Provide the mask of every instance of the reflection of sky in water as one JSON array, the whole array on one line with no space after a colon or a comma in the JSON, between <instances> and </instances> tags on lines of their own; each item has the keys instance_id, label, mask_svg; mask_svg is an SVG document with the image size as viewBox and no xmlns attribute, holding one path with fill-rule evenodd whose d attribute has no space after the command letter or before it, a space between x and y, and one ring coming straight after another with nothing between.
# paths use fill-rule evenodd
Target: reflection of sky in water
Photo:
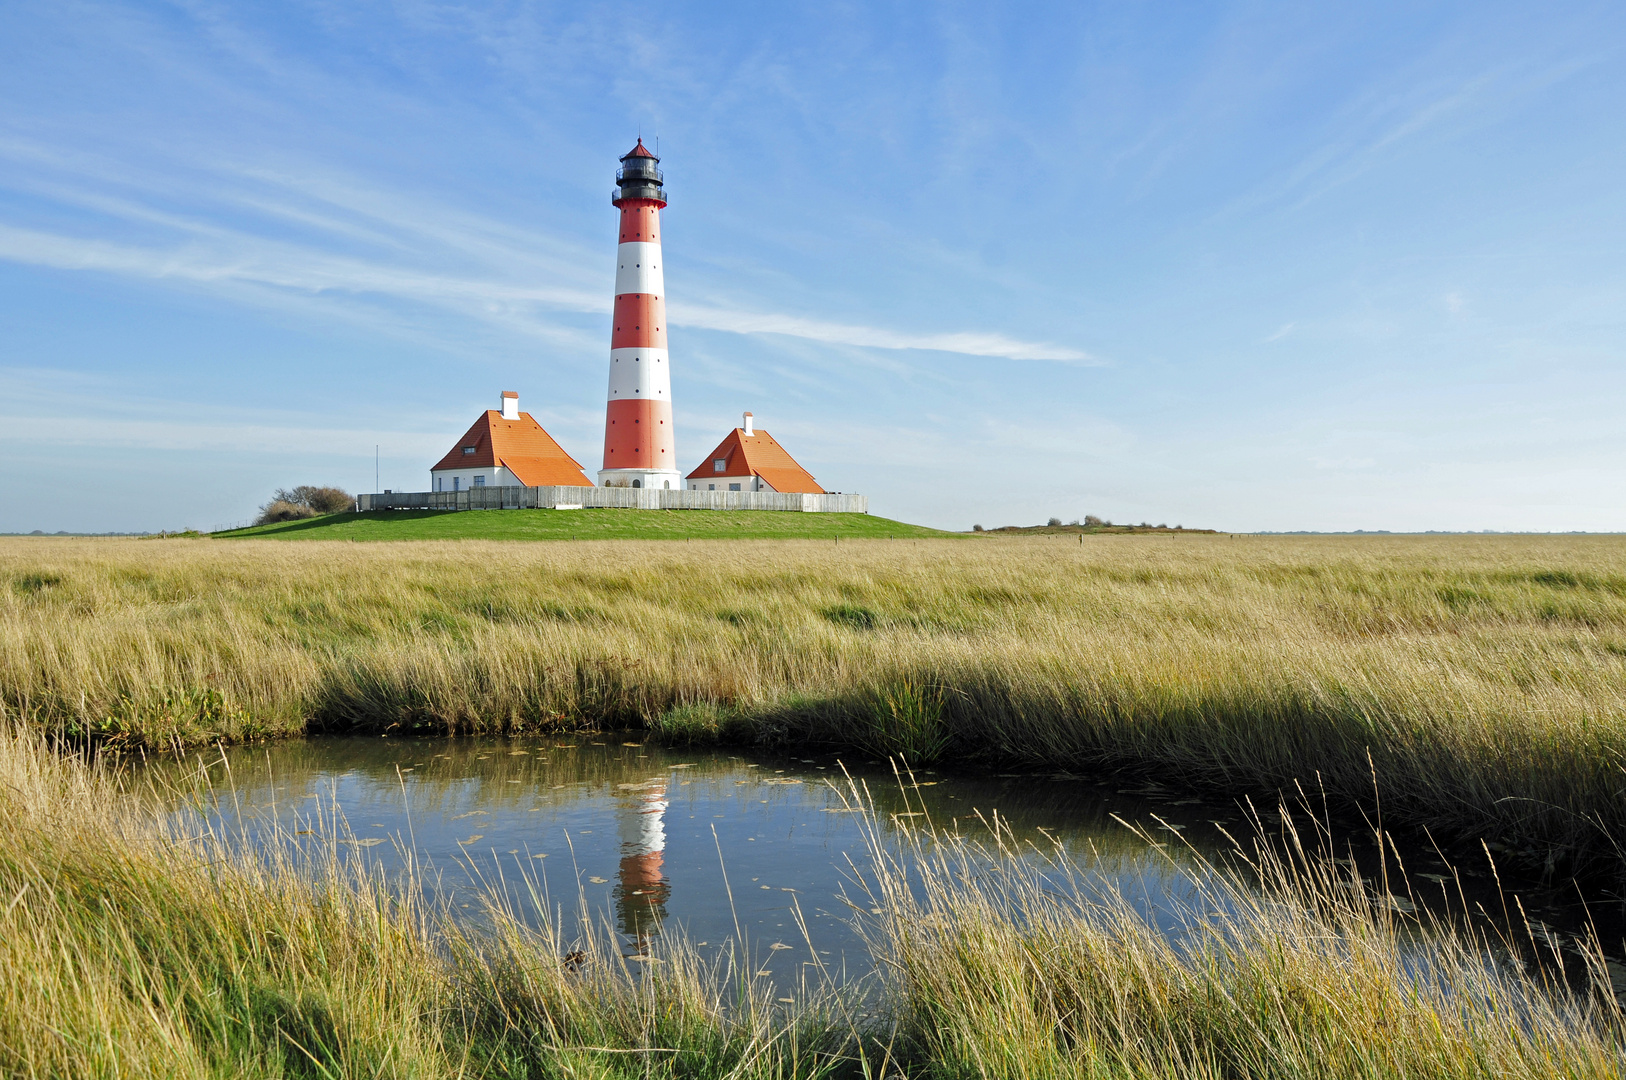
<instances>
[{"instance_id":1,"label":"reflection of sky in water","mask_svg":"<svg viewBox=\"0 0 1626 1080\"><path fill-rule=\"evenodd\" d=\"M550 906L570 918L584 898L589 911L613 924L629 954L639 952L666 922L681 924L692 942L718 948L733 937L736 916L757 964L789 969L806 957L792 906L799 906L816 947L835 970L857 975L870 966L840 893L860 901L848 861L868 867L860 820L846 809L837 787L846 783L836 757L778 759L630 744L609 736L513 740L316 739L228 749L229 774L214 753L191 760L217 762L209 771L214 809L231 823L239 807L251 832L273 818L296 835L336 803L358 845L348 849L391 872L403 865L396 843L410 845L455 906L476 911L474 892L500 877L514 890L516 863L526 866L546 887ZM1181 910L1200 901L1189 877L1199 863L1187 846L1210 858L1229 848L1215 826L1248 832L1240 811L1152 785L1128 790L1047 774L916 775L920 786L905 793L885 764L846 758L855 778L865 785L884 829L926 825L985 839L983 819L995 815L1030 852L1064 847L1086 881L1115 887L1160 925L1173 930ZM1137 822L1167 840L1158 850L1113 817Z\"/></svg>"},{"instance_id":2,"label":"reflection of sky in water","mask_svg":"<svg viewBox=\"0 0 1626 1080\"><path fill-rule=\"evenodd\" d=\"M573 913L580 889L591 911L608 917L631 953L669 920L680 924L693 942L717 946L734 936L735 913L757 961L772 962L775 942L803 946L793 908L799 905L817 949L851 973L867 969L868 957L851 927L841 891L859 900L848 858L861 870L867 865L860 823L836 789L846 784L836 756L785 760L572 738L537 740L411 740L312 739L226 750L229 771L217 764L209 771L214 810L232 822L239 807L251 831L276 817L289 832L322 831L311 818L337 804L364 857L393 872L403 865L395 841L413 846L455 904L475 909L470 863L490 882L501 870L512 884L515 862L527 865L545 882L553 909ZM919 775L920 788L904 795L888 766L860 761L852 766L887 828L931 823L981 838L987 830L977 817L997 814L1020 841L1048 851L1059 841L1077 861L1155 907L1193 896L1190 884L1169 866L1169 859L1109 817L1115 811L1133 819L1146 811L1144 801L1082 783L1028 775L975 777ZM1212 827L1192 814L1183 837Z\"/></svg>"}]
</instances>

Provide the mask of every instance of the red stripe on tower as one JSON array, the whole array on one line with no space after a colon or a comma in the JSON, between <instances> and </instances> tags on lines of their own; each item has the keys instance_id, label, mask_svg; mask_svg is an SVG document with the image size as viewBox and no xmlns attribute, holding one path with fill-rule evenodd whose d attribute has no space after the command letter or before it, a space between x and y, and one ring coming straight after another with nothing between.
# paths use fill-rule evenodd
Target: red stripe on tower
<instances>
[{"instance_id":1,"label":"red stripe on tower","mask_svg":"<svg viewBox=\"0 0 1626 1080\"><path fill-rule=\"evenodd\" d=\"M634 149L622 157L612 204L620 210L620 220L603 467L599 474L600 486L679 489L682 485L675 454L660 235L660 210L668 204L657 159L640 141Z\"/></svg>"}]
</instances>

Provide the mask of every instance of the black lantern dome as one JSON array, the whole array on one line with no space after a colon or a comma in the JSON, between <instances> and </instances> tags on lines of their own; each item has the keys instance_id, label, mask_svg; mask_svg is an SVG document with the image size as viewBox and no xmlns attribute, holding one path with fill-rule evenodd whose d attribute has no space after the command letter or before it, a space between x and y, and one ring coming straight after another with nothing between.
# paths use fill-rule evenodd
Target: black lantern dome
<instances>
[{"instance_id":1,"label":"black lantern dome","mask_svg":"<svg viewBox=\"0 0 1626 1080\"><path fill-rule=\"evenodd\" d=\"M636 146L619 160L622 166L616 174L617 190L612 193L612 204L618 207L626 200L641 199L654 201L664 208L668 200L663 188L663 175L657 167L659 159L643 145L640 138Z\"/></svg>"}]
</instances>

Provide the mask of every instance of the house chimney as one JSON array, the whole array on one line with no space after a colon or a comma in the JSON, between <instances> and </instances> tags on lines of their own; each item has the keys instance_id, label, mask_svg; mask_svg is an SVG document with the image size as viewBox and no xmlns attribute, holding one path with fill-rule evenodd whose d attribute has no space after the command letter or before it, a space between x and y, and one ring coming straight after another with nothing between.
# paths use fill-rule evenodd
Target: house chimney
<instances>
[{"instance_id":1,"label":"house chimney","mask_svg":"<svg viewBox=\"0 0 1626 1080\"><path fill-rule=\"evenodd\" d=\"M750 411L743 414L743 431L746 436L751 436L754 434L753 427L753 415Z\"/></svg>"},{"instance_id":2,"label":"house chimney","mask_svg":"<svg viewBox=\"0 0 1626 1080\"><path fill-rule=\"evenodd\" d=\"M501 413L503 418L507 420L519 420L518 397L517 392L511 391L503 391L501 397Z\"/></svg>"}]
</instances>

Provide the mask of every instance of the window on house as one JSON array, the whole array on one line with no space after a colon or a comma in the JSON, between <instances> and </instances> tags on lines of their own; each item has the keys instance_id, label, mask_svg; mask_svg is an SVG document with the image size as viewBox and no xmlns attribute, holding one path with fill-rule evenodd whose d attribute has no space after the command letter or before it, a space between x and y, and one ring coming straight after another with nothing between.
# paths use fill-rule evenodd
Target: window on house
<instances>
[{"instance_id":1,"label":"window on house","mask_svg":"<svg viewBox=\"0 0 1626 1080\"><path fill-rule=\"evenodd\" d=\"M717 486L713 483L708 485L708 491L715 491Z\"/></svg>"},{"instance_id":2,"label":"window on house","mask_svg":"<svg viewBox=\"0 0 1626 1080\"><path fill-rule=\"evenodd\" d=\"M485 486L486 477L482 475L477 475L473 477L473 486L480 487Z\"/></svg>"},{"instance_id":3,"label":"window on house","mask_svg":"<svg viewBox=\"0 0 1626 1080\"><path fill-rule=\"evenodd\" d=\"M722 472L725 470L727 463L726 459L714 459L714 472Z\"/></svg>"},{"instance_id":4,"label":"window on house","mask_svg":"<svg viewBox=\"0 0 1626 1080\"><path fill-rule=\"evenodd\" d=\"M740 491L742 486L738 483L732 483L728 486L730 491Z\"/></svg>"},{"instance_id":5,"label":"window on house","mask_svg":"<svg viewBox=\"0 0 1626 1080\"><path fill-rule=\"evenodd\" d=\"M472 446L466 446L461 448L464 455L471 455L475 453L476 448Z\"/></svg>"}]
</instances>

